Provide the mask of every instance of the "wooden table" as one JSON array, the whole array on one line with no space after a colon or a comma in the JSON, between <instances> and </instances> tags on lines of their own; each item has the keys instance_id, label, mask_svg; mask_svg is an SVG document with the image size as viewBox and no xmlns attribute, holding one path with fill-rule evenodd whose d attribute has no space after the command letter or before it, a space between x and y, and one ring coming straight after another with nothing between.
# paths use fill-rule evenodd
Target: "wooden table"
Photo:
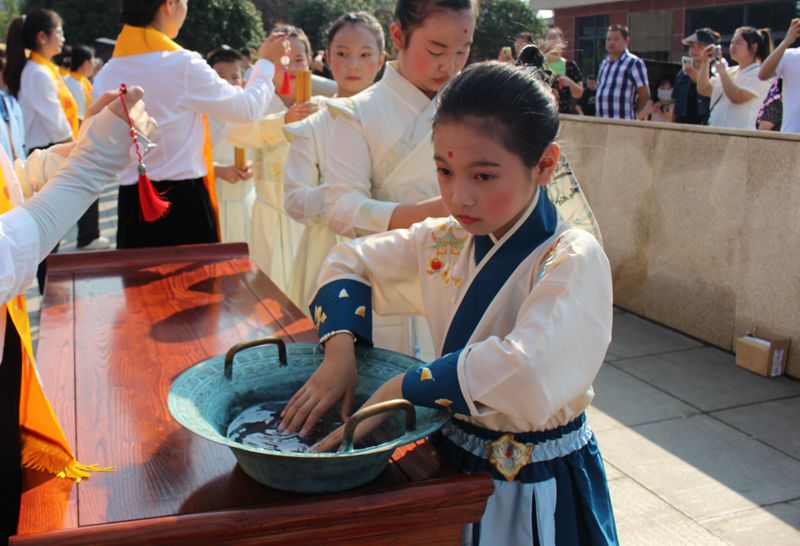
<instances>
[{"instance_id":1,"label":"wooden table","mask_svg":"<svg viewBox=\"0 0 800 546\"><path fill-rule=\"evenodd\" d=\"M457 544L462 524L478 520L493 486L488 475L461 476L449 471L426 441L398 450L386 471L374 482L356 490L333 495L300 495L276 491L256 483L242 472L229 449L204 440L179 426L167 412L166 397L173 378L193 364L221 353L241 340L274 334L295 342L317 340L312 324L248 259L244 243L57 255L49 257L49 277L41 316L38 364L46 390L80 462L115 466L115 472L99 473L79 483L27 472L18 533L10 544L295 544Z\"/></svg>"}]
</instances>

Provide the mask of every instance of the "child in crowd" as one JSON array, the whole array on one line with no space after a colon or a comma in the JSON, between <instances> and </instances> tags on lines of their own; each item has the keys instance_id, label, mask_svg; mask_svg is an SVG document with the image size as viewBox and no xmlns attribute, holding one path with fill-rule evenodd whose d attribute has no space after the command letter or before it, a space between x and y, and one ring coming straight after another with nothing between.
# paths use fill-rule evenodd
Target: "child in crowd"
<instances>
[{"instance_id":1,"label":"child in crowd","mask_svg":"<svg viewBox=\"0 0 800 546\"><path fill-rule=\"evenodd\" d=\"M326 108L303 121L284 126L290 147L284 172L284 204L289 216L306 225L296 252L288 293L295 304L304 308L316 287L316 281L322 262L336 242L336 236L330 229L324 216L324 192L320 178L327 160L333 118ZM339 91L336 97L349 98L372 85L385 60L385 37L381 26L374 16L365 12L345 14L332 22L327 34L326 54Z\"/></svg>"},{"instance_id":2,"label":"child in crowd","mask_svg":"<svg viewBox=\"0 0 800 546\"><path fill-rule=\"evenodd\" d=\"M284 43L288 46L284 54L289 58L289 66L277 65L273 81L277 89L281 88L285 72L291 84L287 94L276 93L269 102L265 117L254 123L229 125L227 136L230 143L237 147L253 149L256 199L253 208L248 242L252 261L282 290L287 292L295 250L301 237L303 226L290 218L283 209L283 171L288 151L288 143L283 132L284 124L300 121L319 110L318 98L302 103L296 103L296 72L309 69L311 47L303 29L288 25L274 28L273 33L283 34L286 38Z\"/></svg>"},{"instance_id":3,"label":"child in crowd","mask_svg":"<svg viewBox=\"0 0 800 546\"><path fill-rule=\"evenodd\" d=\"M232 242L247 241L252 207L255 200L255 193L252 178L252 170L248 161L244 166L236 166L234 148L226 139L227 124L214 117L209 117L209 127L211 139L216 183L216 190L220 227L220 237L222 242ZM231 85L240 87L244 85L242 55L236 50L225 46L214 50L207 55L206 60L219 76Z\"/></svg>"},{"instance_id":4,"label":"child in crowd","mask_svg":"<svg viewBox=\"0 0 800 546\"><path fill-rule=\"evenodd\" d=\"M579 100L577 105L579 113L583 115L592 116L596 116L596 103L597 77L594 75L589 75L586 80L586 87L582 96Z\"/></svg>"},{"instance_id":5,"label":"child in crowd","mask_svg":"<svg viewBox=\"0 0 800 546\"><path fill-rule=\"evenodd\" d=\"M651 105L649 109L649 118L652 121L667 122L673 122L675 118L674 108L675 104L672 98L673 90L672 79L666 76L659 79L656 100Z\"/></svg>"},{"instance_id":6,"label":"child in crowd","mask_svg":"<svg viewBox=\"0 0 800 546\"><path fill-rule=\"evenodd\" d=\"M609 262L596 238L564 221L545 191L559 162L557 104L541 74L543 55L530 46L520 56L535 67L516 67L496 62L472 65L443 90L434 122L433 145L442 198L452 217L428 219L413 226L336 245L322 268L319 289L310 307L326 350L323 364L289 402L279 429L304 433L340 398L346 413L357 381L354 342L371 344L371 313L425 314L440 358L387 380L364 405L403 397L416 405L449 409L455 416L433 440L444 457L464 473L490 471L496 488L479 523L466 527L463 543L474 545L599 545L618 544L602 459L584 413L593 398L593 385L612 335L612 286ZM315 446L316 451L334 450L341 441L341 427ZM380 416L361 423L356 437L362 437L381 422Z\"/></svg>"},{"instance_id":7,"label":"child in crowd","mask_svg":"<svg viewBox=\"0 0 800 546\"><path fill-rule=\"evenodd\" d=\"M441 87L461 70L468 59L478 9L472 0L398 0L390 29L391 39L398 53L396 61L388 63L383 77L378 83L354 97L333 103L328 107L334 118L328 158L323 175L325 191L325 215L332 230L339 235L357 237L405 227L429 217L447 216L446 211L439 196L432 156L431 124L435 109L434 97ZM414 326L415 319L404 317L381 317L376 322L375 341L377 346L410 354L433 356L429 341L424 339L427 328Z\"/></svg>"}]
</instances>

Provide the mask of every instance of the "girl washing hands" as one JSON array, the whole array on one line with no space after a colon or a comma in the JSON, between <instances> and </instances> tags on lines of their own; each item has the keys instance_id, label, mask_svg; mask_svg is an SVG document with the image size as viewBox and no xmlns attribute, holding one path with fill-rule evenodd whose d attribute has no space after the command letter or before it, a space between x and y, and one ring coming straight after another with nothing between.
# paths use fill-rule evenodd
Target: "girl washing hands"
<instances>
[{"instance_id":1,"label":"girl washing hands","mask_svg":"<svg viewBox=\"0 0 800 546\"><path fill-rule=\"evenodd\" d=\"M602 459L584 413L593 398L592 385L611 338L612 286L608 261L596 238L564 221L544 191L559 163L557 103L543 79L541 52L529 46L521 56L524 68L495 62L472 65L443 90L434 120L433 147L442 199L451 217L424 220L409 227L337 245L323 265L311 311L325 347L325 359L318 370L287 404L280 429L304 433L340 399L344 416L349 413L356 381L354 342L371 344L371 313L424 314L439 358L386 381L364 405L402 397L417 405L450 409L455 416L433 440L444 457L464 473L490 471L496 486L480 522L464 529L464 544L479 545L618 544ZM318 452L336 449L341 441L341 428L316 445ZM358 426L356 440L380 424L381 418L372 418Z\"/></svg>"}]
</instances>

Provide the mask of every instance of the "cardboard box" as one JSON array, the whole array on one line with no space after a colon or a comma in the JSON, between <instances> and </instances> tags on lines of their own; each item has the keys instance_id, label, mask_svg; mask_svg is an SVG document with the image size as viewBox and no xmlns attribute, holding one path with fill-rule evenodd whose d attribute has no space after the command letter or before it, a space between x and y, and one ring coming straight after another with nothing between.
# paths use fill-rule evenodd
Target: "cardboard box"
<instances>
[{"instance_id":1,"label":"cardboard box","mask_svg":"<svg viewBox=\"0 0 800 546\"><path fill-rule=\"evenodd\" d=\"M755 334L750 334L737 338L735 346L736 358L736 364L741 367L765 377L774 377L782 375L785 370L791 339L774 335L762 330L757 330Z\"/></svg>"}]
</instances>

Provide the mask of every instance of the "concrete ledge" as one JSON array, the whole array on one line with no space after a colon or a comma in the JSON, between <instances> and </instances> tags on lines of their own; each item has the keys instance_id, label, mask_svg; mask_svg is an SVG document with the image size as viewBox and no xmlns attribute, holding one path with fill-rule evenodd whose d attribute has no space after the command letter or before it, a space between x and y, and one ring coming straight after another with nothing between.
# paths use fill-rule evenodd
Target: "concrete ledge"
<instances>
[{"instance_id":1,"label":"concrete ledge","mask_svg":"<svg viewBox=\"0 0 800 546\"><path fill-rule=\"evenodd\" d=\"M681 125L562 116L561 144L596 214L612 266L616 305L731 351L736 337L759 326L794 339L787 373L800 378L800 242L800 136Z\"/></svg>"}]
</instances>

